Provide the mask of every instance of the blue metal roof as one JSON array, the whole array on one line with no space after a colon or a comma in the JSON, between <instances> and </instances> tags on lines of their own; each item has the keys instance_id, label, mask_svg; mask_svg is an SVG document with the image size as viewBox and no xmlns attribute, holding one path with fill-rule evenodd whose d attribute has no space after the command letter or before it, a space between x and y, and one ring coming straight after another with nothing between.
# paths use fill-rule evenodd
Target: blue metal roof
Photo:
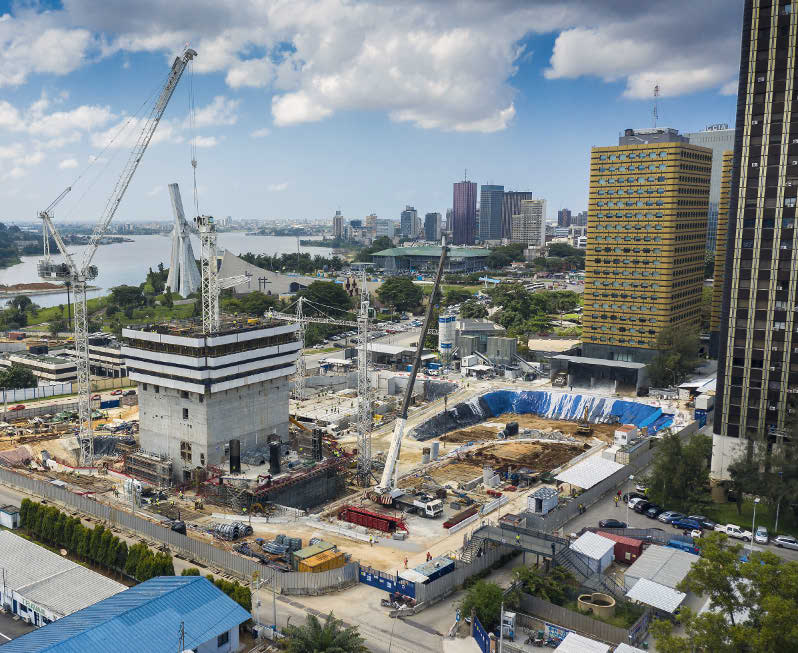
<instances>
[{"instance_id":1,"label":"blue metal roof","mask_svg":"<svg viewBox=\"0 0 798 653\"><path fill-rule=\"evenodd\" d=\"M3 653L108 653L158 653L179 649L178 632L182 621L185 628L185 649L192 649L248 620L250 614L203 577L162 576L154 578L11 641L3 645Z\"/></svg>"}]
</instances>

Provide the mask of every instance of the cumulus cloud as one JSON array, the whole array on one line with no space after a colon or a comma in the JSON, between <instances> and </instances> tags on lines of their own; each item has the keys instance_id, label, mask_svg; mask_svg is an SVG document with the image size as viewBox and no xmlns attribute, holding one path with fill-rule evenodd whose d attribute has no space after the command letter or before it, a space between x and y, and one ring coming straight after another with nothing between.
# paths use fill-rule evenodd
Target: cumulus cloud
<instances>
[{"instance_id":1,"label":"cumulus cloud","mask_svg":"<svg viewBox=\"0 0 798 653\"><path fill-rule=\"evenodd\" d=\"M272 192L278 192L286 190L290 184L287 182L281 182L283 183L269 184L267 187L267 191Z\"/></svg>"},{"instance_id":2,"label":"cumulus cloud","mask_svg":"<svg viewBox=\"0 0 798 653\"><path fill-rule=\"evenodd\" d=\"M59 169L72 169L78 167L78 161L74 158L69 158L61 161L59 165Z\"/></svg>"},{"instance_id":3,"label":"cumulus cloud","mask_svg":"<svg viewBox=\"0 0 798 653\"><path fill-rule=\"evenodd\" d=\"M263 127L255 130L250 133L251 138L262 138L267 136L271 134L271 129L267 127Z\"/></svg>"},{"instance_id":4,"label":"cumulus cloud","mask_svg":"<svg viewBox=\"0 0 798 653\"><path fill-rule=\"evenodd\" d=\"M232 100L224 96L216 96L209 105L195 110L195 125L198 127L203 127L223 125L234 125L238 119L237 110L241 100Z\"/></svg>"},{"instance_id":5,"label":"cumulus cloud","mask_svg":"<svg viewBox=\"0 0 798 653\"><path fill-rule=\"evenodd\" d=\"M197 136L194 141L196 147L204 148L208 148L216 146L218 142L217 138L213 136Z\"/></svg>"},{"instance_id":6,"label":"cumulus cloud","mask_svg":"<svg viewBox=\"0 0 798 653\"><path fill-rule=\"evenodd\" d=\"M555 44L544 76L550 80L591 76L625 85L623 95L629 99L648 98L655 82L665 97L710 89L729 94L738 68L740 4L721 0L672 0L666 3L641 3L637 0L513 0L444 2L440 0L291 0L173 0L167 4L154 0L124 1L64 0L63 9L36 13L29 10L5 16L0 28L0 44L17 43L0 55L0 84L19 83L33 72L47 69L61 75L84 63L94 47L102 57L119 52L162 52L171 58L186 40L200 53L194 64L196 72L221 72L230 89L264 89L272 94L270 107L274 124L284 126L322 120L338 112L352 110L381 111L394 120L427 129L490 132L506 128L516 116L514 78L518 65L531 56L523 45L530 34L555 34ZM232 125L237 121L237 101L219 96L201 114L208 125ZM63 30L70 44L66 55L44 57L36 39L49 30ZM10 73L4 63L14 57L26 58L17 31L35 44L27 59ZM20 77L15 83L2 75Z\"/></svg>"}]
</instances>

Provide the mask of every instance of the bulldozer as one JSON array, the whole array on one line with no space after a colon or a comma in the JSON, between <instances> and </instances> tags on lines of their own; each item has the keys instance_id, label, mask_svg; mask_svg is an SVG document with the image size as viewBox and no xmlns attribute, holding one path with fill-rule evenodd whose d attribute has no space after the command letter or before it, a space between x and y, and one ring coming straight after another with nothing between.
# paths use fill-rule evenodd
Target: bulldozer
<instances>
[{"instance_id":1,"label":"bulldozer","mask_svg":"<svg viewBox=\"0 0 798 653\"><path fill-rule=\"evenodd\" d=\"M577 435L586 436L590 436L593 434L593 430L588 420L588 408L586 405L584 411L582 418L579 421L577 425L576 432Z\"/></svg>"}]
</instances>

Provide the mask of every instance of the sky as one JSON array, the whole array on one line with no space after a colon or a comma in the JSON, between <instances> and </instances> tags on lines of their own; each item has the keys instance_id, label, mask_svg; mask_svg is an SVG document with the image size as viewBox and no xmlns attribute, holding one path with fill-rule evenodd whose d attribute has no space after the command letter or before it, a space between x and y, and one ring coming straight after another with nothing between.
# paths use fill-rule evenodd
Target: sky
<instances>
[{"instance_id":1,"label":"sky","mask_svg":"<svg viewBox=\"0 0 798 653\"><path fill-rule=\"evenodd\" d=\"M30 221L69 185L73 189L55 210L56 221L97 220L150 108L175 56L188 44L199 53L180 83L114 219L119 223L172 218L167 184L179 182L187 215L195 213L190 144L197 146L196 206L202 213L239 219L321 219L340 211L350 220L372 213L396 220L407 203L420 212L445 211L452 204L452 183L463 179L536 193L547 200L549 218L560 208L586 209L589 153L591 146L613 145L624 127L652 127L653 87L659 84L658 124L689 133L720 122L734 126L743 0L669 0L663 3L634 0L155 0L81 0L0 2L0 221ZM189 118L193 90L194 129Z\"/></svg>"}]
</instances>

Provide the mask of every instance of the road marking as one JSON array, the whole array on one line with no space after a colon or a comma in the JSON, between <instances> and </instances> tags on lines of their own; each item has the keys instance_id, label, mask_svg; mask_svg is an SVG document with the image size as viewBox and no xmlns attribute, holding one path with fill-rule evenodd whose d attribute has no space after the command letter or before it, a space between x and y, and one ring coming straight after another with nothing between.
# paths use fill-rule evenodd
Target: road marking
<instances>
[{"instance_id":1,"label":"road marking","mask_svg":"<svg viewBox=\"0 0 798 653\"><path fill-rule=\"evenodd\" d=\"M0 632L0 636L4 638L8 641L12 641L10 640L13 639Z\"/></svg>"}]
</instances>

